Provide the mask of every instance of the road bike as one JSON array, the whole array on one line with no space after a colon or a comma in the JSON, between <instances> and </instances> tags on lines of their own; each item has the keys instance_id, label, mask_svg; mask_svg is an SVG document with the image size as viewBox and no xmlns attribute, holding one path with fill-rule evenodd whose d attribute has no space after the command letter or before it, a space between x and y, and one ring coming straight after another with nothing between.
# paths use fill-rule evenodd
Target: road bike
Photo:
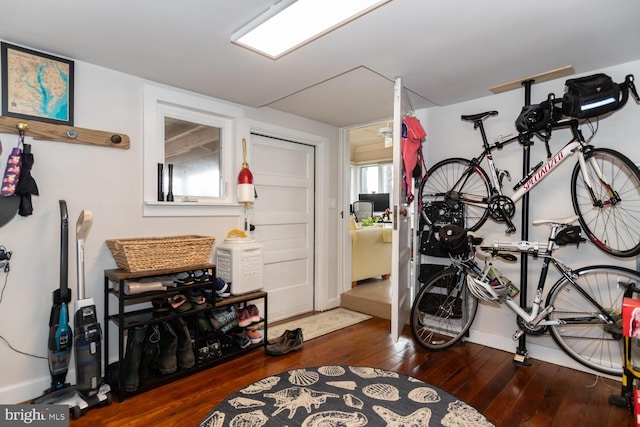
<instances>
[{"instance_id":1,"label":"road bike","mask_svg":"<svg viewBox=\"0 0 640 427\"><path fill-rule=\"evenodd\" d=\"M428 224L441 224L454 223L473 231L479 229L489 217L498 222L506 222L508 234L517 230L511 220L515 213L515 203L571 156L577 153L577 162L573 170L570 183L573 208L585 233L601 250L614 256L631 257L640 253L640 171L631 160L618 151L606 148L596 148L589 143L597 131L592 128L592 136L585 141L578 119L562 117L560 101L553 94L549 94L548 99L540 104L524 107L516 122L519 133L515 136L489 144L482 121L499 114L496 110L470 115L462 115L461 119L474 124L474 129L479 129L483 146L482 152L471 160L463 158L448 158L437 163L428 170L427 177L421 184L422 215ZM514 193L509 197L503 193L504 178L511 179L508 171L497 167L494 161L493 152L516 140L527 147L535 135L545 142L547 154L547 162L541 161L520 181L513 187ZM573 138L553 156L548 146L552 131L561 128L570 128ZM640 103L632 75L628 75L624 82L620 84L622 96L619 106L625 105L630 91ZM480 164L486 159L489 173Z\"/></svg>"},{"instance_id":2,"label":"road bike","mask_svg":"<svg viewBox=\"0 0 640 427\"><path fill-rule=\"evenodd\" d=\"M439 350L449 348L466 337L476 315L479 300L505 305L516 313L518 327L512 338L517 341L523 334L540 335L549 332L555 341L564 352L579 363L596 371L615 376L622 375L623 339L621 310L623 298L639 291L640 273L620 266L596 265L573 269L554 255L555 250L562 246L584 242L579 225L574 224L578 216L557 220L536 220L533 225L549 225L549 235L546 243L530 241L510 242L497 241L481 247L482 238L456 225L446 225L439 229L439 241L450 253L451 265L428 281L420 290L412 306L410 321L413 337L424 349ZM519 293L518 287L501 275L492 262L499 258L508 261L515 261L520 253L542 262L539 279L532 305L523 309L513 298ZM546 284L550 267L554 266L561 276L549 289Z\"/></svg>"}]
</instances>

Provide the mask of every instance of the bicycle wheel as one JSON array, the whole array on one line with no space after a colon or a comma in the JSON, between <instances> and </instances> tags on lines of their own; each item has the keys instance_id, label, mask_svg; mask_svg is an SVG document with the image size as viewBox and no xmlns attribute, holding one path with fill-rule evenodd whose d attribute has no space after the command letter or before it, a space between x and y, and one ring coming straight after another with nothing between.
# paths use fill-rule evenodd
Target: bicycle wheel
<instances>
[{"instance_id":1,"label":"bicycle wheel","mask_svg":"<svg viewBox=\"0 0 640 427\"><path fill-rule=\"evenodd\" d=\"M477 300L468 290L466 284L466 274L456 269L447 269L435 277L421 288L412 307L410 320L411 330L415 341L425 349L434 350L442 350L452 346L465 335L474 319L477 311Z\"/></svg>"},{"instance_id":2,"label":"bicycle wheel","mask_svg":"<svg viewBox=\"0 0 640 427\"><path fill-rule=\"evenodd\" d=\"M587 367L606 374L618 376L622 375L623 353L623 344L621 310L625 287L619 284L640 283L640 273L618 266L589 266L573 271L575 282L615 320L615 324L608 324L600 317L600 313L596 306L589 300L565 278L560 279L554 286L547 297L546 304L555 308L548 317L549 320L561 320L562 324L549 326L552 336L561 349L578 362Z\"/></svg>"},{"instance_id":3,"label":"bicycle wheel","mask_svg":"<svg viewBox=\"0 0 640 427\"><path fill-rule=\"evenodd\" d=\"M585 183L579 164L574 167L571 182L571 194L573 206L581 225L592 242L605 252L615 256L626 257L631 257L640 253L640 170L624 155L614 150L603 148L598 148L585 153L587 175L591 183L596 203ZM597 164L605 179L611 187L606 187L596 175L592 162ZM612 200L612 192L619 196L620 201L616 202Z\"/></svg>"},{"instance_id":4,"label":"bicycle wheel","mask_svg":"<svg viewBox=\"0 0 640 427\"><path fill-rule=\"evenodd\" d=\"M488 201L491 193L488 174L479 166L473 166L470 161L462 158L450 158L437 163L428 171L427 179L423 181L421 190L423 207L423 211L431 223L442 224L454 224L463 226L473 232L482 226L488 217Z\"/></svg>"}]
</instances>

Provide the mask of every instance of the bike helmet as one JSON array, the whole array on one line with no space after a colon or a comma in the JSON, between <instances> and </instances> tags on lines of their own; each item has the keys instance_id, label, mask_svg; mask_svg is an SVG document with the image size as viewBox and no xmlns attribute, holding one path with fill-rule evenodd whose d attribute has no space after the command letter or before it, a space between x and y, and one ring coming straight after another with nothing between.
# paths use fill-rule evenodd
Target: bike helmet
<instances>
[{"instance_id":1,"label":"bike helmet","mask_svg":"<svg viewBox=\"0 0 640 427\"><path fill-rule=\"evenodd\" d=\"M440 228L438 235L440 243L444 246L449 253L454 254L461 254L468 250L469 247L467 237L467 231L461 226L450 224L451 225L446 225Z\"/></svg>"},{"instance_id":2,"label":"bike helmet","mask_svg":"<svg viewBox=\"0 0 640 427\"><path fill-rule=\"evenodd\" d=\"M478 299L486 301L497 301L503 298L507 295L508 290L504 283L498 279L488 282L475 278L470 275L467 275L467 287L472 294Z\"/></svg>"},{"instance_id":3,"label":"bike helmet","mask_svg":"<svg viewBox=\"0 0 640 427\"><path fill-rule=\"evenodd\" d=\"M520 114L516 120L515 124L517 129L520 133L535 132L540 131L545 129L551 119L550 108L548 103L541 104L527 105L523 107Z\"/></svg>"}]
</instances>

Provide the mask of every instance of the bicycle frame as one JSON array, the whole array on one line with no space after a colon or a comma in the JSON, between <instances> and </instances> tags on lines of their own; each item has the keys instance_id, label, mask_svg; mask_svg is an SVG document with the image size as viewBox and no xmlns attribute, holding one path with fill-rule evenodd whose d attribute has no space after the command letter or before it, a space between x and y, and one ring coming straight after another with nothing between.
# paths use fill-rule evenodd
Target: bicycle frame
<instances>
[{"instance_id":1,"label":"bicycle frame","mask_svg":"<svg viewBox=\"0 0 640 427\"><path fill-rule=\"evenodd\" d=\"M519 200L539 183L547 176L558 166L577 151L582 152L581 142L574 140L566 145L552 157L531 176L510 198L515 202ZM586 182L588 178L585 172L585 164L583 156L579 156L579 161L582 172ZM591 188L590 182L588 184L589 188Z\"/></svg>"},{"instance_id":2,"label":"bicycle frame","mask_svg":"<svg viewBox=\"0 0 640 427\"><path fill-rule=\"evenodd\" d=\"M501 300L529 326L533 328L565 324L592 323L592 318L567 318L551 320L545 318L555 310L553 306L543 307L542 302L547 280L550 265L554 266L557 271L579 292L592 304L600 319L606 324L615 324L616 320L611 317L609 313L582 288L572 277L572 269L552 255L555 245L554 240L559 225L553 224L549 239L546 245L531 241L511 242L496 242L491 246L483 246L478 248L480 253L492 260L501 253L517 253L544 259L530 313L526 311L508 295ZM484 281L486 277L486 267L483 271L473 257L466 260L454 259L454 264L465 271L472 280ZM525 332L520 328L513 334L513 339L516 340Z\"/></svg>"},{"instance_id":3,"label":"bicycle frame","mask_svg":"<svg viewBox=\"0 0 640 427\"><path fill-rule=\"evenodd\" d=\"M554 155L549 157L546 163L535 169L514 188L514 192L510 197L513 202L517 202L526 194L530 191L562 163L577 152L582 153L586 146L582 135L578 127L578 121L573 120L565 120L554 124L553 128L570 127L573 135L573 139ZM498 171L493 158L493 150L502 148L502 146L516 140L521 139L521 136L512 137L502 142L498 142L493 145L489 145L482 121L478 120L475 126L480 128L484 148L483 153L472 162L479 165L486 155L489 168L489 173L491 181L491 190L493 194L504 195L502 191L502 183L498 175ZM584 156L579 156L578 161L585 184L589 189L592 195L592 184L587 172ZM607 182L594 159L590 163L600 181L611 191L609 183ZM488 204L477 204L480 206L486 207ZM548 142L547 138L544 142Z\"/></svg>"}]
</instances>

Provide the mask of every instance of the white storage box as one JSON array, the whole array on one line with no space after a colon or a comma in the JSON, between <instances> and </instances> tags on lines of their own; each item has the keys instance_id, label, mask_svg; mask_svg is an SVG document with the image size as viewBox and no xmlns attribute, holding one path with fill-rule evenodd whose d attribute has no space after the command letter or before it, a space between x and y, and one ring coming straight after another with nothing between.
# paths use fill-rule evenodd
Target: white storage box
<instances>
[{"instance_id":1,"label":"white storage box","mask_svg":"<svg viewBox=\"0 0 640 427\"><path fill-rule=\"evenodd\" d=\"M216 245L216 276L227 283L231 283L231 294L236 295L246 294L246 293L259 290L263 288L263 245L252 239L242 238L237 239L226 239L223 243Z\"/></svg>"}]
</instances>

